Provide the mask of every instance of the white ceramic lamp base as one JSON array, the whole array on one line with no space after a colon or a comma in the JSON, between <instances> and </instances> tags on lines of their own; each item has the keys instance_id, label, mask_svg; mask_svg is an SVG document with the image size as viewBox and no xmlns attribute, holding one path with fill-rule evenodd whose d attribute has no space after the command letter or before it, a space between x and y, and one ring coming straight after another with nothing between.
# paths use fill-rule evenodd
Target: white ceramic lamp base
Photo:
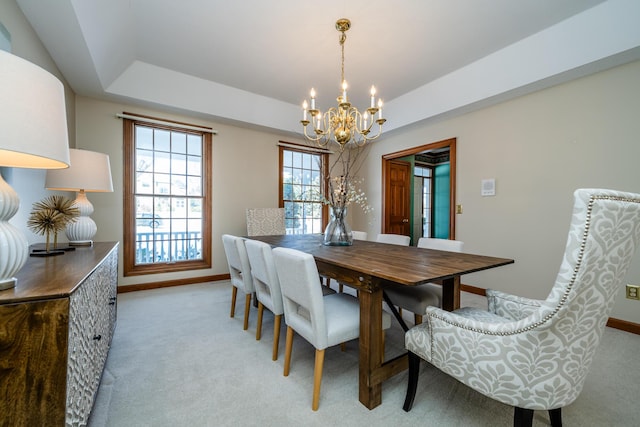
<instances>
[{"instance_id":1,"label":"white ceramic lamp base","mask_svg":"<svg viewBox=\"0 0 640 427\"><path fill-rule=\"evenodd\" d=\"M18 210L19 206L19 198L17 194L0 175L0 290L8 289L16 286L17 280L14 276L24 265L29 256L28 249L29 244L25 236L18 229L8 222L15 214Z\"/></svg>"},{"instance_id":2,"label":"white ceramic lamp base","mask_svg":"<svg viewBox=\"0 0 640 427\"><path fill-rule=\"evenodd\" d=\"M93 244L93 238L97 231L97 227L95 223L90 217L94 210L93 206L86 196L85 190L82 190L77 193L77 197L74 202L74 206L79 209L80 214L75 221L67 225L65 232L71 246L89 246Z\"/></svg>"}]
</instances>

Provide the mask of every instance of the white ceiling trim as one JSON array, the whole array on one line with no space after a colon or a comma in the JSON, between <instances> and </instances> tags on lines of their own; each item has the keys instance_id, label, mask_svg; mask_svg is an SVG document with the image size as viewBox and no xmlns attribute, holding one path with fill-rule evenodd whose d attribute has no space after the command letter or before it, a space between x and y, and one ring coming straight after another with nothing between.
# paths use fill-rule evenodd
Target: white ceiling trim
<instances>
[{"instance_id":1,"label":"white ceiling trim","mask_svg":"<svg viewBox=\"0 0 640 427\"><path fill-rule=\"evenodd\" d=\"M111 10L106 3L85 2L81 0L60 0L44 3L38 0L17 0L47 49L56 53L55 60L63 75L67 77L75 92L83 95L120 100L136 105L151 105L159 108L190 113L213 120L226 120L301 135L301 106L136 60L136 48L130 24L113 20L128 14L134 2L118 0L117 8ZM608 0L440 78L394 99L385 99L384 114L388 120L385 126L386 132L442 115L461 112L507 99L629 61L640 59L640 2L636 0ZM397 79L403 79L402 70L397 70ZM223 12L225 2L217 6Z\"/></svg>"},{"instance_id":2,"label":"white ceiling trim","mask_svg":"<svg viewBox=\"0 0 640 427\"><path fill-rule=\"evenodd\" d=\"M473 105L489 99L505 99L500 96L526 87L528 93L560 82L552 77L561 76L563 82L576 77L582 68L599 61L598 69L605 69L633 59L640 59L640 48L632 55L619 55L640 46L640 25L636 22L640 14L640 2L631 0L606 2L503 49L387 103L386 112L388 120L386 127L389 131ZM590 72L598 71L591 67Z\"/></svg>"},{"instance_id":3,"label":"white ceiling trim","mask_svg":"<svg viewBox=\"0 0 640 427\"><path fill-rule=\"evenodd\" d=\"M302 115L301 107L220 84L138 61L136 61L106 89L107 93L167 106L177 109L265 127L288 132L300 132L299 123L295 118Z\"/></svg>"}]
</instances>

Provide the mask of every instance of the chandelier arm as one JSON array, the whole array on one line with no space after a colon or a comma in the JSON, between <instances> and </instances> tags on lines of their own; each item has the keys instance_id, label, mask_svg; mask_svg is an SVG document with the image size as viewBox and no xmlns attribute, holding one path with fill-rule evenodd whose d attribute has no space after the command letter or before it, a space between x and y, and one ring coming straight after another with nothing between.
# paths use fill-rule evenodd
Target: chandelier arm
<instances>
[{"instance_id":1,"label":"chandelier arm","mask_svg":"<svg viewBox=\"0 0 640 427\"><path fill-rule=\"evenodd\" d=\"M329 141L327 138L327 141L323 142L323 137L327 134L320 134L316 133L316 136L310 136L307 131L307 126L303 127L304 132L304 136L310 141L318 143L318 145L322 147L326 146Z\"/></svg>"}]
</instances>

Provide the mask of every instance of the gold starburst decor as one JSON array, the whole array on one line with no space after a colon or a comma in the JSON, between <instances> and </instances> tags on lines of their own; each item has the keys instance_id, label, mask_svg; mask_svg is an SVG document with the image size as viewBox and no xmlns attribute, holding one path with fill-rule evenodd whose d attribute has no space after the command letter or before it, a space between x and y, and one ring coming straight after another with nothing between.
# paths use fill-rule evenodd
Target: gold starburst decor
<instances>
[{"instance_id":1,"label":"gold starburst decor","mask_svg":"<svg viewBox=\"0 0 640 427\"><path fill-rule=\"evenodd\" d=\"M40 253L42 251L33 250L31 256L39 256L58 255L65 252L57 250L57 234L64 229L70 223L75 221L80 212L78 208L74 206L73 201L61 195L52 195L39 202L34 203L27 225L36 234L44 235L46 238L44 255ZM50 238L52 234L54 235L53 252L50 248Z\"/></svg>"}]
</instances>

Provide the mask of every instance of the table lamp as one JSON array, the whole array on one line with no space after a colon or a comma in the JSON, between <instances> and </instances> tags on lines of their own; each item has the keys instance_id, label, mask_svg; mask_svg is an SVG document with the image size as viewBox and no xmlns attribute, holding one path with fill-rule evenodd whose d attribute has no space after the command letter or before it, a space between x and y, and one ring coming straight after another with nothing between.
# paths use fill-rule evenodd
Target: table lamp
<instances>
[{"instance_id":1,"label":"table lamp","mask_svg":"<svg viewBox=\"0 0 640 427\"><path fill-rule=\"evenodd\" d=\"M46 175L45 188L50 190L77 191L77 196L73 205L78 208L80 213L76 220L68 224L65 231L70 245L75 246L93 245L92 239L97 231L97 226L90 216L94 211L93 206L86 196L86 192L113 192L109 156L102 153L79 149L70 149L71 164L69 168L58 170L49 170Z\"/></svg>"},{"instance_id":2,"label":"table lamp","mask_svg":"<svg viewBox=\"0 0 640 427\"><path fill-rule=\"evenodd\" d=\"M63 85L56 77L36 65L0 49L0 166L25 168L46 169L67 168L70 162L69 157L66 111ZM20 201L16 193L0 174L0 290L13 288L18 280L14 276L24 265L29 255L28 250L29 244L24 234L8 221L18 212Z\"/></svg>"}]
</instances>

